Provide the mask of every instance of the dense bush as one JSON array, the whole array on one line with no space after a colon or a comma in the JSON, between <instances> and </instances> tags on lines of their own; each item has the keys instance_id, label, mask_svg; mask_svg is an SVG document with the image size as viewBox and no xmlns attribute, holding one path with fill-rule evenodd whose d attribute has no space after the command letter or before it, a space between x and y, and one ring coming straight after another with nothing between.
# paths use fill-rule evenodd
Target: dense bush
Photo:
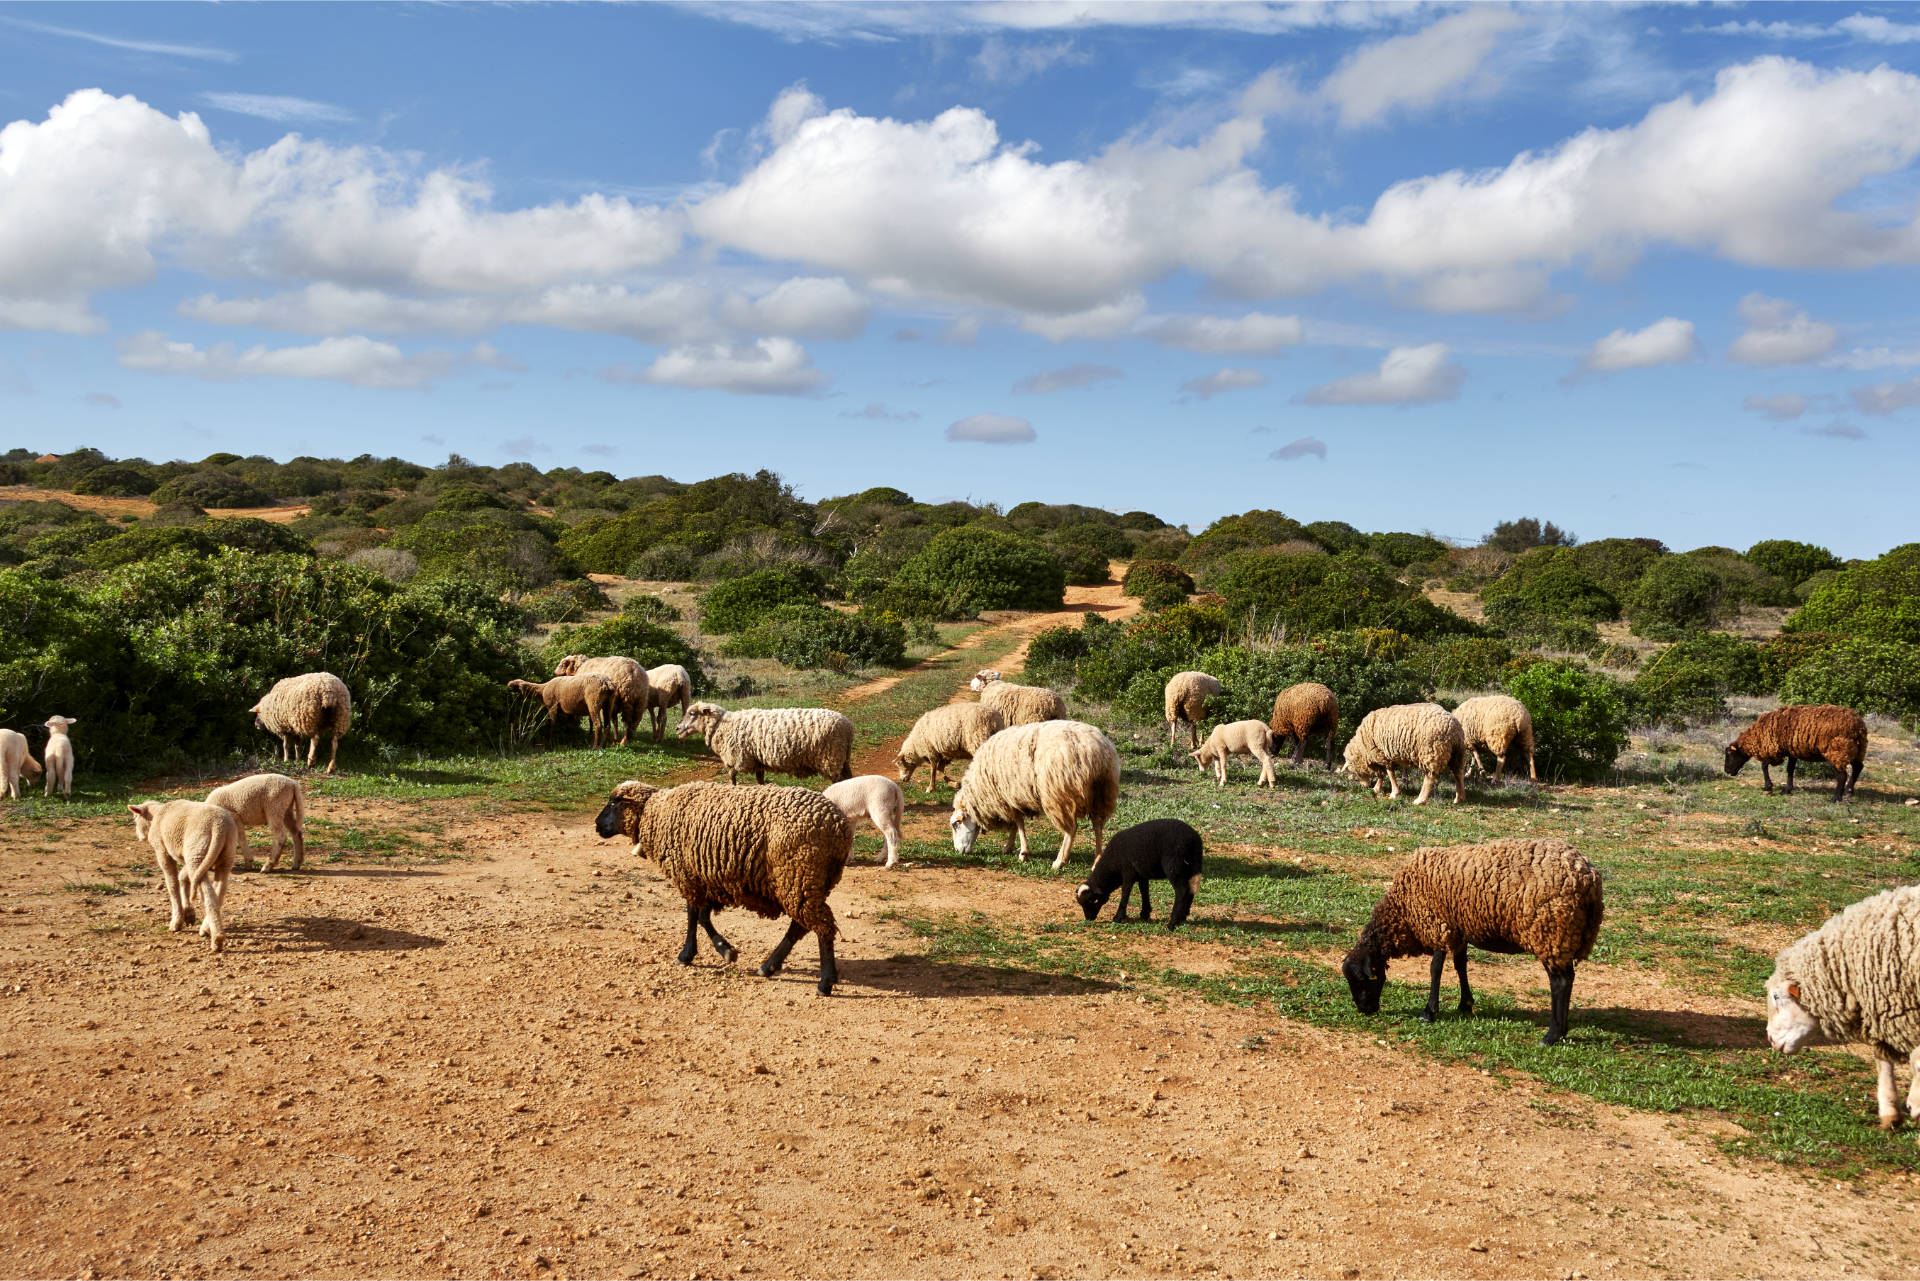
<instances>
[{"instance_id":1,"label":"dense bush","mask_svg":"<svg viewBox=\"0 0 1920 1281\"><path fill-rule=\"evenodd\" d=\"M1537 547L1571 547L1578 541L1571 532L1561 530L1552 521L1543 522L1533 517L1522 517L1515 520L1498 522L1493 530L1482 539L1483 545L1512 554L1519 554Z\"/></svg>"},{"instance_id":2,"label":"dense bush","mask_svg":"<svg viewBox=\"0 0 1920 1281\"><path fill-rule=\"evenodd\" d=\"M1077 679L1077 665L1091 652L1090 637L1103 624L1098 615L1088 614L1090 622L1083 626L1063 626L1044 630L1034 635L1029 642L1025 671L1028 679L1042 685L1069 685Z\"/></svg>"},{"instance_id":3,"label":"dense bush","mask_svg":"<svg viewBox=\"0 0 1920 1281\"><path fill-rule=\"evenodd\" d=\"M1290 685L1308 681L1328 685L1340 702L1340 728L1336 746L1343 746L1365 714L1382 707L1425 701L1430 694L1426 680L1414 664L1371 652L1366 642L1354 636L1334 636L1309 644L1257 649L1240 646L1222 646L1204 654L1196 665L1222 680L1223 696L1209 702L1215 720L1270 719L1274 697Z\"/></svg>"},{"instance_id":4,"label":"dense bush","mask_svg":"<svg viewBox=\"0 0 1920 1281\"><path fill-rule=\"evenodd\" d=\"M1569 663L1539 662L1508 678L1508 692L1527 706L1534 725L1538 771L1549 781L1598 780L1610 773L1619 754L1628 742L1628 714L1621 690L1613 681Z\"/></svg>"},{"instance_id":5,"label":"dense bush","mask_svg":"<svg viewBox=\"0 0 1920 1281\"><path fill-rule=\"evenodd\" d=\"M1474 689L1494 688L1499 684L1502 672L1515 656L1513 646L1505 640L1488 637L1460 637L1438 641L1415 653L1414 662L1425 674L1428 683L1435 688Z\"/></svg>"},{"instance_id":6,"label":"dense bush","mask_svg":"<svg viewBox=\"0 0 1920 1281\"><path fill-rule=\"evenodd\" d=\"M555 628L539 653L547 672L564 656L577 653L593 657L620 656L629 657L649 668L671 663L685 667L693 679L696 694L705 691L707 684L697 651L670 628L624 613L604 621L583 625L564 624Z\"/></svg>"},{"instance_id":7,"label":"dense bush","mask_svg":"<svg viewBox=\"0 0 1920 1281\"><path fill-rule=\"evenodd\" d=\"M1140 598L1143 609L1150 613L1156 613L1186 603L1189 596L1180 590L1178 586L1172 583L1160 583L1146 590Z\"/></svg>"},{"instance_id":8,"label":"dense bush","mask_svg":"<svg viewBox=\"0 0 1920 1281\"><path fill-rule=\"evenodd\" d=\"M194 471L177 477L161 485L151 493L155 503L189 502L202 508L242 508L272 506L272 496L261 491L244 480L221 471Z\"/></svg>"},{"instance_id":9,"label":"dense bush","mask_svg":"<svg viewBox=\"0 0 1920 1281\"><path fill-rule=\"evenodd\" d=\"M545 623L580 622L590 613L612 609L612 603L602 589L590 580L579 579L555 583L523 596L519 602L520 607L535 621Z\"/></svg>"},{"instance_id":10,"label":"dense bush","mask_svg":"<svg viewBox=\"0 0 1920 1281\"><path fill-rule=\"evenodd\" d=\"M1304 537L1304 527L1298 522L1275 510L1256 510L1216 520L1189 542L1181 555L1182 564L1196 571L1207 570L1235 553L1274 547Z\"/></svg>"},{"instance_id":11,"label":"dense bush","mask_svg":"<svg viewBox=\"0 0 1920 1281\"><path fill-rule=\"evenodd\" d=\"M1844 637L1831 632L1787 632L1772 637L1758 647L1763 692L1777 692L1788 673L1795 667L1815 654L1840 642Z\"/></svg>"},{"instance_id":12,"label":"dense bush","mask_svg":"<svg viewBox=\"0 0 1920 1281\"><path fill-rule=\"evenodd\" d=\"M1796 587L1817 573L1842 568L1843 562L1825 547L1790 540L1765 540L1755 544L1744 553L1744 558L1767 574L1786 583L1790 587Z\"/></svg>"},{"instance_id":13,"label":"dense bush","mask_svg":"<svg viewBox=\"0 0 1920 1281\"><path fill-rule=\"evenodd\" d=\"M1794 666L1780 683L1780 698L1786 704L1834 704L1894 718L1911 728L1920 728L1920 644L1855 637L1816 651Z\"/></svg>"},{"instance_id":14,"label":"dense bush","mask_svg":"<svg viewBox=\"0 0 1920 1281\"><path fill-rule=\"evenodd\" d=\"M562 535L562 548L585 572L631 573L644 554L664 543L685 547L693 558L718 552L740 537L765 532L803 544L811 543L816 511L799 500L779 476L764 470L750 476L737 473L681 487L631 507L617 516L584 520ZM683 579L691 573L649 573L638 576Z\"/></svg>"},{"instance_id":15,"label":"dense bush","mask_svg":"<svg viewBox=\"0 0 1920 1281\"><path fill-rule=\"evenodd\" d=\"M98 542L89 547L81 558L90 569L111 569L144 561L176 552L190 552L205 556L216 551L216 544L201 529L191 526L142 524L116 537Z\"/></svg>"},{"instance_id":16,"label":"dense bush","mask_svg":"<svg viewBox=\"0 0 1920 1281\"><path fill-rule=\"evenodd\" d=\"M773 658L791 668L842 671L865 666L902 666L905 662L906 631L899 622L842 612L816 604L783 605L770 611L757 625L731 636L722 651L729 656Z\"/></svg>"},{"instance_id":17,"label":"dense bush","mask_svg":"<svg viewBox=\"0 0 1920 1281\"><path fill-rule=\"evenodd\" d=\"M71 492L76 494L118 497L141 497L153 493L159 483L147 474L129 468L108 466L90 471L74 484Z\"/></svg>"},{"instance_id":18,"label":"dense bush","mask_svg":"<svg viewBox=\"0 0 1920 1281\"><path fill-rule=\"evenodd\" d=\"M1301 532L1304 537L1332 553L1337 554L1350 551L1365 551L1369 543L1368 536L1350 524L1340 521L1317 521L1304 526Z\"/></svg>"},{"instance_id":19,"label":"dense bush","mask_svg":"<svg viewBox=\"0 0 1920 1281\"><path fill-rule=\"evenodd\" d=\"M314 550L310 542L284 525L254 517L232 517L208 522L200 529L219 546L265 554L272 553L311 556Z\"/></svg>"},{"instance_id":20,"label":"dense bush","mask_svg":"<svg viewBox=\"0 0 1920 1281\"><path fill-rule=\"evenodd\" d=\"M1790 584L1768 572L1732 549L1714 546L1697 549L1683 554L1683 558L1707 570L1719 581L1719 613L1732 618L1745 606L1784 606L1793 604L1795 600Z\"/></svg>"},{"instance_id":21,"label":"dense bush","mask_svg":"<svg viewBox=\"0 0 1920 1281\"><path fill-rule=\"evenodd\" d=\"M1388 627L1421 639L1476 632L1474 624L1430 602L1415 589L1398 581L1383 564L1354 552L1341 555L1276 553L1240 555L1214 582L1236 627L1245 626L1256 632L1284 633L1288 639L1305 639L1362 627Z\"/></svg>"},{"instance_id":22,"label":"dense bush","mask_svg":"<svg viewBox=\"0 0 1920 1281\"><path fill-rule=\"evenodd\" d=\"M1055 543L1051 548L1063 566L1067 583L1078 586L1090 586L1103 585L1111 581L1108 555L1092 547L1071 543Z\"/></svg>"},{"instance_id":23,"label":"dense bush","mask_svg":"<svg viewBox=\"0 0 1920 1281\"><path fill-rule=\"evenodd\" d=\"M1131 554L1132 540L1117 525L1090 521L1079 521L1058 526L1049 533L1046 541L1057 548L1079 545L1093 549L1106 559L1123 558Z\"/></svg>"},{"instance_id":24,"label":"dense bush","mask_svg":"<svg viewBox=\"0 0 1920 1281\"><path fill-rule=\"evenodd\" d=\"M1628 593L1624 608L1634 634L1657 640L1672 640L1713 625L1719 620L1723 581L1700 562L1687 556L1669 556L1656 561Z\"/></svg>"},{"instance_id":25,"label":"dense bush","mask_svg":"<svg viewBox=\"0 0 1920 1281\"><path fill-rule=\"evenodd\" d=\"M1684 639L1658 654L1638 673L1630 687L1630 713L1639 723L1662 723L1675 726L1718 719L1726 713L1726 696L1759 694L1766 691L1759 646L1727 635L1710 633Z\"/></svg>"},{"instance_id":26,"label":"dense bush","mask_svg":"<svg viewBox=\"0 0 1920 1281\"><path fill-rule=\"evenodd\" d=\"M1854 638L1920 644L1920 542L1894 548L1877 559L1847 568L1809 595L1805 605L1786 621L1785 632L1831 631Z\"/></svg>"},{"instance_id":27,"label":"dense bush","mask_svg":"<svg viewBox=\"0 0 1920 1281\"><path fill-rule=\"evenodd\" d=\"M1067 574L1059 559L1042 546L1013 534L976 525L944 530L899 568L898 581L903 588L943 602L951 609L972 613L993 609L1057 609L1062 603Z\"/></svg>"},{"instance_id":28,"label":"dense bush","mask_svg":"<svg viewBox=\"0 0 1920 1281\"><path fill-rule=\"evenodd\" d=\"M636 593L625 600L621 607L621 613L647 621L661 623L681 620L681 611L654 594Z\"/></svg>"},{"instance_id":29,"label":"dense bush","mask_svg":"<svg viewBox=\"0 0 1920 1281\"><path fill-rule=\"evenodd\" d=\"M1181 604L1142 619L1130 625L1093 625L1090 621L1084 629L1089 651L1077 666L1078 689L1083 696L1100 702L1118 699L1143 673L1170 672L1193 666L1198 654L1223 642L1227 629L1225 616L1217 609Z\"/></svg>"},{"instance_id":30,"label":"dense bush","mask_svg":"<svg viewBox=\"0 0 1920 1281\"><path fill-rule=\"evenodd\" d=\"M765 569L714 585L701 599L700 629L710 635L740 632L757 625L773 610L781 606L817 604L823 585L817 571L796 566L784 569Z\"/></svg>"},{"instance_id":31,"label":"dense bush","mask_svg":"<svg viewBox=\"0 0 1920 1281\"><path fill-rule=\"evenodd\" d=\"M1515 634L1538 634L1557 623L1569 620L1590 623L1619 617L1620 604L1595 577L1580 565L1575 552L1564 548L1537 548L1517 557L1502 577L1482 591L1482 600L1488 620Z\"/></svg>"},{"instance_id":32,"label":"dense bush","mask_svg":"<svg viewBox=\"0 0 1920 1281\"><path fill-rule=\"evenodd\" d=\"M1130 564L1122 582L1122 593L1127 596L1142 597L1152 587L1171 584L1177 587L1183 596L1193 593L1195 589L1194 580L1186 571L1171 562L1150 560L1138 560Z\"/></svg>"},{"instance_id":33,"label":"dense bush","mask_svg":"<svg viewBox=\"0 0 1920 1281\"><path fill-rule=\"evenodd\" d=\"M1372 535L1368 540L1368 549L1373 555L1398 568L1444 559L1450 549L1444 542L1427 535L1402 532L1386 532Z\"/></svg>"},{"instance_id":34,"label":"dense bush","mask_svg":"<svg viewBox=\"0 0 1920 1281\"><path fill-rule=\"evenodd\" d=\"M1669 553L1664 543L1648 538L1607 538L1580 545L1573 550L1573 562L1617 600L1622 599L1655 562Z\"/></svg>"}]
</instances>

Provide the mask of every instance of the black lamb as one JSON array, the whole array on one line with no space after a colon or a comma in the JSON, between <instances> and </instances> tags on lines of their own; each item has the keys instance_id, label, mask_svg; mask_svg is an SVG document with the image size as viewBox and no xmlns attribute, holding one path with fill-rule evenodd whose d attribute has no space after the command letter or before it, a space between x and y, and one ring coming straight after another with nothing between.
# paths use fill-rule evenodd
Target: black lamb
<instances>
[{"instance_id":1,"label":"black lamb","mask_svg":"<svg viewBox=\"0 0 1920 1281\"><path fill-rule=\"evenodd\" d=\"M1168 919L1168 930L1176 929L1187 918L1202 877L1203 843L1201 835L1190 825L1178 819L1155 819L1133 826L1113 835L1074 896L1091 922L1118 887L1121 897L1113 921L1127 921L1127 902L1136 883L1140 892L1140 920L1152 920L1148 884L1153 879L1169 880L1174 888L1174 904Z\"/></svg>"}]
</instances>

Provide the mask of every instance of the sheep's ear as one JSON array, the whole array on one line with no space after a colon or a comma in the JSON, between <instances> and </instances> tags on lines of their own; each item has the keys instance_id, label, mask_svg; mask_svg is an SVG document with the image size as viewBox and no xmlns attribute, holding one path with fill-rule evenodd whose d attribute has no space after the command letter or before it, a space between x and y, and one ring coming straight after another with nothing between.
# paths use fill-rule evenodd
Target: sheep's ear
<instances>
[{"instance_id":1,"label":"sheep's ear","mask_svg":"<svg viewBox=\"0 0 1920 1281\"><path fill-rule=\"evenodd\" d=\"M130 804L126 806L128 812L142 818L150 818L150 810L147 804Z\"/></svg>"},{"instance_id":2,"label":"sheep's ear","mask_svg":"<svg viewBox=\"0 0 1920 1281\"><path fill-rule=\"evenodd\" d=\"M1799 1002L1801 995L1800 985L1796 982L1789 982L1787 989L1788 996L1796 1002Z\"/></svg>"}]
</instances>

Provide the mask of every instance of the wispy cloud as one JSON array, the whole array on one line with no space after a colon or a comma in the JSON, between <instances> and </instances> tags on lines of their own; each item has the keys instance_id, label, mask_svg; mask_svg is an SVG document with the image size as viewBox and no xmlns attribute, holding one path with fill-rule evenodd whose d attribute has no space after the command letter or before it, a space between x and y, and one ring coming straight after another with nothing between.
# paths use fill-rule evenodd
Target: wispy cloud
<instances>
[{"instance_id":1,"label":"wispy cloud","mask_svg":"<svg viewBox=\"0 0 1920 1281\"><path fill-rule=\"evenodd\" d=\"M903 410L896 410L881 402L871 402L860 409L841 411L840 418L901 422L918 420L920 415L917 411Z\"/></svg>"},{"instance_id":2,"label":"wispy cloud","mask_svg":"<svg viewBox=\"0 0 1920 1281\"><path fill-rule=\"evenodd\" d=\"M1123 371L1115 367L1088 363L1078 363L1063 368L1041 372L1016 380L1012 389L1015 393L1032 394L1047 394L1063 390L1082 388L1099 382L1117 380L1124 377Z\"/></svg>"},{"instance_id":3,"label":"wispy cloud","mask_svg":"<svg viewBox=\"0 0 1920 1281\"><path fill-rule=\"evenodd\" d=\"M1805 434L1824 438L1849 441L1860 441L1868 439L1868 433L1854 424L1841 421L1823 427L1802 429Z\"/></svg>"},{"instance_id":4,"label":"wispy cloud","mask_svg":"<svg viewBox=\"0 0 1920 1281\"><path fill-rule=\"evenodd\" d=\"M1311 456L1325 462L1328 453L1326 444L1316 437L1306 436L1295 440L1269 453L1269 458L1278 461L1292 461Z\"/></svg>"},{"instance_id":5,"label":"wispy cloud","mask_svg":"<svg viewBox=\"0 0 1920 1281\"><path fill-rule=\"evenodd\" d=\"M956 421L946 429L946 439L953 441L963 441L992 444L1021 444L1034 442L1037 435L1029 421L1023 418L982 412Z\"/></svg>"},{"instance_id":6,"label":"wispy cloud","mask_svg":"<svg viewBox=\"0 0 1920 1281\"><path fill-rule=\"evenodd\" d=\"M240 60L240 55L233 51L211 47L132 39L13 17L0 17L0 21L15 27L40 33L85 41L117 49L168 56L232 63Z\"/></svg>"},{"instance_id":7,"label":"wispy cloud","mask_svg":"<svg viewBox=\"0 0 1920 1281\"><path fill-rule=\"evenodd\" d=\"M1386 355L1377 371L1350 376L1313 389L1295 398L1302 403L1324 405L1411 405L1456 398L1466 372L1448 361L1449 349L1446 344L1434 343L1416 347L1395 348Z\"/></svg>"},{"instance_id":8,"label":"wispy cloud","mask_svg":"<svg viewBox=\"0 0 1920 1281\"><path fill-rule=\"evenodd\" d=\"M1180 384L1182 402L1195 398L1205 401L1226 392L1266 387L1268 378L1258 371L1249 369L1224 368L1213 373L1186 380Z\"/></svg>"},{"instance_id":9,"label":"wispy cloud","mask_svg":"<svg viewBox=\"0 0 1920 1281\"><path fill-rule=\"evenodd\" d=\"M1800 418L1812 404L1808 397L1798 394L1784 393L1770 396L1750 395L1743 400L1743 409L1760 414L1775 421L1788 421Z\"/></svg>"},{"instance_id":10,"label":"wispy cloud","mask_svg":"<svg viewBox=\"0 0 1920 1281\"><path fill-rule=\"evenodd\" d=\"M200 95L201 100L218 109L280 123L311 121L327 123L342 123L354 121L357 117L347 109L326 103L298 97L237 92L207 92Z\"/></svg>"},{"instance_id":11,"label":"wispy cloud","mask_svg":"<svg viewBox=\"0 0 1920 1281\"><path fill-rule=\"evenodd\" d=\"M92 392L81 397L84 403L98 407L116 410L122 408L122 403L118 397L110 393L102 392Z\"/></svg>"}]
</instances>

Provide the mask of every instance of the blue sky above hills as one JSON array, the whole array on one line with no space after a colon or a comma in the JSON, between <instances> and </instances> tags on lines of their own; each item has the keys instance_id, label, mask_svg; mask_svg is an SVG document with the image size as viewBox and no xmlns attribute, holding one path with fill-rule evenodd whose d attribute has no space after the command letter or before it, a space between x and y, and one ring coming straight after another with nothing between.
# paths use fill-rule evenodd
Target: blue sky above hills
<instances>
[{"instance_id":1,"label":"blue sky above hills","mask_svg":"<svg viewBox=\"0 0 1920 1281\"><path fill-rule=\"evenodd\" d=\"M615 6L0 6L0 350L0 414L10 443L170 458L210 453L464 455L683 477L772 466L813 497L894 483L924 499L1092 501L1196 524L1249 506L1473 539L1499 518L1533 511L1589 537L1650 534L1679 547L1792 535L1865 556L1912 538L1919 413L1920 13L1858 6L1334 6L1027 3Z\"/></svg>"}]
</instances>

